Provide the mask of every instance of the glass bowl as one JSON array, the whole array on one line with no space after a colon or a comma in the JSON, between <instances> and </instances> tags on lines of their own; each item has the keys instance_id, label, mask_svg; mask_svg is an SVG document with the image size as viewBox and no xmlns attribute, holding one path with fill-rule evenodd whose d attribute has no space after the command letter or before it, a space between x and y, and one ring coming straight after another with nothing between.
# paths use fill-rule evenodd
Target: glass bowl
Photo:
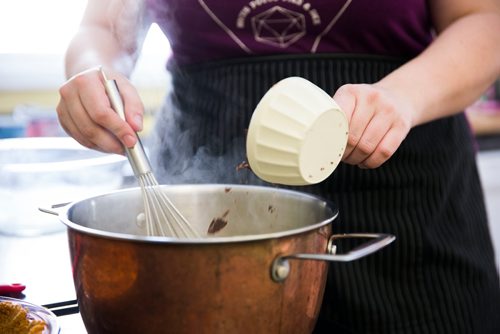
<instances>
[{"instance_id":1,"label":"glass bowl","mask_svg":"<svg viewBox=\"0 0 500 334\"><path fill-rule=\"evenodd\" d=\"M58 323L57 318L55 314L49 310L43 307L21 300L13 298L0 296L0 302L10 302L21 306L25 309L30 320L37 320L44 321L46 325L45 330L41 333L46 334L56 334L60 333L60 327Z\"/></svg>"},{"instance_id":2,"label":"glass bowl","mask_svg":"<svg viewBox=\"0 0 500 334\"><path fill-rule=\"evenodd\" d=\"M39 208L48 208L55 204L67 203L85 197L99 193L115 190L122 186L123 178L123 168L127 165L125 156L113 154L107 154L86 148L70 137L28 137L24 138L0 139L0 234L18 236L36 236L64 230L64 225L60 223L56 217L39 212Z\"/></svg>"}]
</instances>

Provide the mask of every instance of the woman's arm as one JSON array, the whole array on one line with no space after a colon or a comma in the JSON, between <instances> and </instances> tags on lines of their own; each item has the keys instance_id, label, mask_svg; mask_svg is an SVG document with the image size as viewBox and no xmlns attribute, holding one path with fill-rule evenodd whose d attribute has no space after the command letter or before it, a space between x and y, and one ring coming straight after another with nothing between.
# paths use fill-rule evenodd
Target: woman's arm
<instances>
[{"instance_id":1,"label":"woman's arm","mask_svg":"<svg viewBox=\"0 0 500 334\"><path fill-rule=\"evenodd\" d=\"M87 147L108 152L123 152L122 144L131 147L137 142L133 131L139 131L142 126L143 105L136 90L127 79L134 67L147 31L151 23L144 9L143 0L89 0L78 31L73 38L67 50L65 67L68 80L60 89L60 99L57 109L59 120L66 132ZM97 70L98 66L102 66L106 72L108 77L116 80L124 102L127 122L122 121L112 110L99 74Z\"/></svg>"},{"instance_id":2,"label":"woman's arm","mask_svg":"<svg viewBox=\"0 0 500 334\"><path fill-rule=\"evenodd\" d=\"M344 155L345 162L367 168L378 167L393 155L412 127L459 112L476 100L500 75L500 3L496 0L434 0L429 2L436 29L437 37L433 43L417 57L373 85L347 85L340 88L334 97L346 113L350 122L350 132L347 149Z\"/></svg>"},{"instance_id":3,"label":"woman's arm","mask_svg":"<svg viewBox=\"0 0 500 334\"><path fill-rule=\"evenodd\" d=\"M78 30L69 45L66 55L66 74L68 78L76 74L93 67L102 65L130 76L137 59L146 33L151 23L146 14L143 1L139 0L89 0Z\"/></svg>"},{"instance_id":4,"label":"woman's arm","mask_svg":"<svg viewBox=\"0 0 500 334\"><path fill-rule=\"evenodd\" d=\"M461 111L475 101L500 75L500 2L496 0L433 0L429 3L438 35L434 42L418 57L382 80L379 85L405 97L410 100L415 109L413 120L414 126Z\"/></svg>"}]
</instances>

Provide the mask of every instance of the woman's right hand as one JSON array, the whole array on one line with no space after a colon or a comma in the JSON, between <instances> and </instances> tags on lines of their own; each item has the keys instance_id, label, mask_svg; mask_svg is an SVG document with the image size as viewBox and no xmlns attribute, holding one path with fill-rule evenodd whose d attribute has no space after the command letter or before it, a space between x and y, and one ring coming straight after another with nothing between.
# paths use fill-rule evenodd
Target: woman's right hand
<instances>
[{"instance_id":1,"label":"woman's right hand","mask_svg":"<svg viewBox=\"0 0 500 334\"><path fill-rule=\"evenodd\" d=\"M138 93L136 89L125 76L115 71L105 69L107 78L116 80L124 105L127 122L123 121L111 107L109 100L106 94L103 79L98 68L93 68L75 75L62 85L59 90L60 100L56 109L60 123L66 133L86 147L104 152L123 154L123 147L133 147L137 141L135 133L142 130L144 108Z\"/></svg>"}]
</instances>

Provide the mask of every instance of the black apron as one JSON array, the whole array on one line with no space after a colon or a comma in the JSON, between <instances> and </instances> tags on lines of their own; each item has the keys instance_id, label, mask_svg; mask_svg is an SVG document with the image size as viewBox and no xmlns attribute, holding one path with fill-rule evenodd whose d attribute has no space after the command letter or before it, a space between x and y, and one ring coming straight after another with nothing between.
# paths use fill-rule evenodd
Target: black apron
<instances>
[{"instance_id":1,"label":"black apron","mask_svg":"<svg viewBox=\"0 0 500 334\"><path fill-rule=\"evenodd\" d=\"M330 264L328 279L323 305L316 329L316 333L465 333L500 333L500 287L475 158L473 139L465 117L463 113L413 128L391 159L378 168L367 170L341 163L327 180L317 185L295 188L301 191L315 193L339 206L340 216L333 224L334 233L373 232L390 233L398 237L394 244L375 254L355 262ZM157 121L156 138L151 144L156 150L153 161L162 183L235 183L264 184L248 170L236 168L245 158L245 134L253 111L260 99L273 84L287 76L301 76L320 86L331 96L342 83L374 83L402 64L403 60L365 56L311 55L309 56L261 57L181 67L169 66L173 88Z\"/></svg>"}]
</instances>

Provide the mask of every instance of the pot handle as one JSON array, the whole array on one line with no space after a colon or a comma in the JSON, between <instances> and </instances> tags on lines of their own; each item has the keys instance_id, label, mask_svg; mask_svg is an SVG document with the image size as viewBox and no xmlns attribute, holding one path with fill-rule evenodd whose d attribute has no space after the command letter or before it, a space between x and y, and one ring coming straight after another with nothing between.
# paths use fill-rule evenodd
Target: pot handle
<instances>
[{"instance_id":1,"label":"pot handle","mask_svg":"<svg viewBox=\"0 0 500 334\"><path fill-rule=\"evenodd\" d=\"M348 262L362 258L373 253L390 244L396 239L394 235L374 233L353 233L351 234L339 234L331 235L328 242L327 250L327 254L310 254L302 253L278 256L273 262L271 270L272 279L277 282L282 282L287 278L290 271L289 259L310 260ZM336 254L336 246L334 242L339 239L345 239L348 238L365 238L372 239L344 254Z\"/></svg>"},{"instance_id":2,"label":"pot handle","mask_svg":"<svg viewBox=\"0 0 500 334\"><path fill-rule=\"evenodd\" d=\"M72 203L70 202L66 202L68 203L63 203L51 205L51 209L44 208L40 208L39 206L38 210L44 213L50 214L58 216L59 214L60 213L55 210L51 210L54 209L56 209L67 206L68 205Z\"/></svg>"}]
</instances>

